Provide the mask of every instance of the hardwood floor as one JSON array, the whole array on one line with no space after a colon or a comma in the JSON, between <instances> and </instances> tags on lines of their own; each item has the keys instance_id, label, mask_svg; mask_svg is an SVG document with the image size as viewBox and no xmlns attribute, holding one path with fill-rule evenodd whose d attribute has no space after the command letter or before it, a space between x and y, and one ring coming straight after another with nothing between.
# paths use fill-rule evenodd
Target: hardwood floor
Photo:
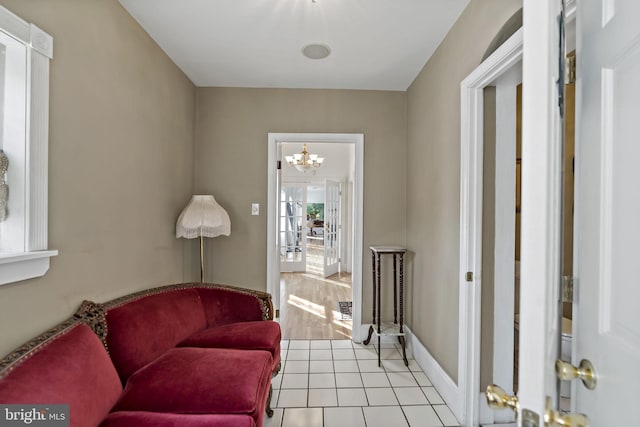
<instances>
[{"instance_id":1,"label":"hardwood floor","mask_svg":"<svg viewBox=\"0 0 640 427\"><path fill-rule=\"evenodd\" d=\"M343 320L338 307L338 301L352 301L352 282L350 273L339 273L327 278L318 275L307 273L281 273L280 321L283 339L351 339L352 320Z\"/></svg>"}]
</instances>

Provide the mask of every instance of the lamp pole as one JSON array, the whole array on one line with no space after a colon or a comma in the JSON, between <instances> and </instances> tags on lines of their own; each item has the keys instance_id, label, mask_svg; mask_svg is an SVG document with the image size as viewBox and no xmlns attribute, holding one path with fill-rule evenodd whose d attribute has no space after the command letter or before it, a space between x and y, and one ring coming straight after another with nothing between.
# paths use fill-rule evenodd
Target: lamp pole
<instances>
[{"instance_id":1,"label":"lamp pole","mask_svg":"<svg viewBox=\"0 0 640 427\"><path fill-rule=\"evenodd\" d=\"M204 235L200 234L200 271L201 283L205 282L204 281L204 270L203 245L203 236Z\"/></svg>"}]
</instances>

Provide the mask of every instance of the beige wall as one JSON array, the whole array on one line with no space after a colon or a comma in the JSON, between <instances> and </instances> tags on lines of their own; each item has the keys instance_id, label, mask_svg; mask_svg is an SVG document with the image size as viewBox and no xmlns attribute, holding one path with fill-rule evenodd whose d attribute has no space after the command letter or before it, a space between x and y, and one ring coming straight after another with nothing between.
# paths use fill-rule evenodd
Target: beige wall
<instances>
[{"instance_id":1,"label":"beige wall","mask_svg":"<svg viewBox=\"0 0 640 427\"><path fill-rule=\"evenodd\" d=\"M175 238L175 221L193 188L193 153L195 105L195 87L115 0L0 0L0 4L51 34L54 39L54 57L51 63L50 122L49 246L61 252L52 261L48 274L42 278L0 287L0 355L70 315L84 298L102 301L142 288L183 280L183 242Z\"/></svg>"},{"instance_id":2,"label":"beige wall","mask_svg":"<svg viewBox=\"0 0 640 427\"><path fill-rule=\"evenodd\" d=\"M451 377L457 382L458 358L459 210L460 188L460 83L480 62L483 54L504 23L522 6L521 0L472 0L408 90L407 203L407 245L415 254L413 277L409 296L413 301L411 323L412 330Z\"/></svg>"},{"instance_id":3,"label":"beige wall","mask_svg":"<svg viewBox=\"0 0 640 427\"><path fill-rule=\"evenodd\" d=\"M486 390L487 386L493 383L494 312L495 269L495 230L497 225L495 220L496 178L496 88L493 86L484 88L483 101L483 174L482 217L482 266L481 281L482 285L481 300L480 378L480 391Z\"/></svg>"},{"instance_id":4,"label":"beige wall","mask_svg":"<svg viewBox=\"0 0 640 427\"><path fill-rule=\"evenodd\" d=\"M364 239L365 257L363 261L364 283L364 314L369 322L371 299L370 284L371 280L369 244L405 244L406 120L406 92L330 90L199 88L197 94L196 155L196 191L214 194L219 203L228 211L231 219L231 235L210 240L210 280L266 290L267 184L267 133L276 132L364 133ZM251 202L258 202L261 206L261 216L250 216Z\"/></svg>"}]
</instances>

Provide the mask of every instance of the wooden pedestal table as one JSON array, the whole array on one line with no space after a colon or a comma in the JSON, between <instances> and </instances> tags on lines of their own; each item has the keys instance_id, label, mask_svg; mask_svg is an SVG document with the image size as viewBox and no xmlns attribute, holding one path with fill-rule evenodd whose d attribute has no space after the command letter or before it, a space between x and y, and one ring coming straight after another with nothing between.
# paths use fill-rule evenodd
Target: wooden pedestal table
<instances>
[{"instance_id":1,"label":"wooden pedestal table","mask_svg":"<svg viewBox=\"0 0 640 427\"><path fill-rule=\"evenodd\" d=\"M368 332L368 336L363 344L368 345L373 334L377 335L378 343L378 366L381 366L381 349L380 345L382 336L396 336L402 347L402 354L405 365L408 366L408 361L406 355L406 347L405 334L403 328L404 312L404 255L406 252L406 248L391 246L370 246L372 254L373 286L373 320ZM394 317L393 322L383 322L381 319L381 255L393 255L393 285L394 307Z\"/></svg>"}]
</instances>

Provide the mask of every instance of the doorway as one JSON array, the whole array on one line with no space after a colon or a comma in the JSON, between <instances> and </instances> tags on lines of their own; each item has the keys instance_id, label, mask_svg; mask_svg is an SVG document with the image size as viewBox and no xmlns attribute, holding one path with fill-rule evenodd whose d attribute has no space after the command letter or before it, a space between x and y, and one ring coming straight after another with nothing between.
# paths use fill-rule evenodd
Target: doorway
<instances>
[{"instance_id":1,"label":"doorway","mask_svg":"<svg viewBox=\"0 0 640 427\"><path fill-rule=\"evenodd\" d=\"M279 314L283 339L350 339L352 334L352 277L350 263L340 261L349 259L349 250L345 244L348 240L342 232L351 229L350 216L345 214L351 206L347 191L342 192L343 180L331 179L318 180L319 171L307 171L301 176L296 171L285 168L282 172L282 182L280 194L279 230L280 242L280 298L283 303ZM337 153L346 161L353 158L349 153L351 146L335 146L331 154L319 144L315 144L327 163L337 166ZM348 169L342 167L345 180L348 181ZM329 168L336 173L340 167ZM289 147L283 147L286 154Z\"/></svg>"},{"instance_id":2,"label":"doorway","mask_svg":"<svg viewBox=\"0 0 640 427\"><path fill-rule=\"evenodd\" d=\"M318 142L299 144L301 143L280 143L281 159L281 177L278 231L280 258L280 323L284 339L352 339L352 291L351 258L348 233L352 226L352 217L348 214L353 204L347 187L353 180L355 153L353 144L329 144ZM317 166L300 167L288 163L287 159L303 158L303 153L324 160Z\"/></svg>"},{"instance_id":3,"label":"doorway","mask_svg":"<svg viewBox=\"0 0 640 427\"><path fill-rule=\"evenodd\" d=\"M526 164L516 139L520 132L520 123L516 118L521 97L522 67L522 30L519 30L463 81L461 169L461 190L463 197L461 209L460 296L460 333L462 346L459 350L460 369L459 374L463 402L464 425L489 425L515 422L514 414L509 411L496 411L487 407L483 392L487 383L499 384L511 395L518 390L518 372L520 247L519 238L520 181L521 165ZM565 209L564 214L565 232L564 241L565 275L572 275L572 253L573 211L572 207L573 169L572 121L568 121L566 133L570 140L565 155ZM571 304L569 299L558 312L566 314L558 319L564 326L565 361L571 357L571 319ZM492 86L493 115L486 115L487 88ZM487 119L495 125L494 135L487 135ZM495 143L492 147L485 145L487 136L494 138ZM572 86L567 88L569 101L573 101ZM492 163L486 163L486 155L491 156ZM567 111L568 115L574 116L574 111ZM561 395L567 395L567 391L561 391ZM489 186L491 194L485 193Z\"/></svg>"},{"instance_id":4,"label":"doorway","mask_svg":"<svg viewBox=\"0 0 640 427\"><path fill-rule=\"evenodd\" d=\"M358 343L362 337L360 323L362 284L362 200L363 134L269 134L268 278L267 289L272 295L274 306L282 327L284 339L352 339ZM284 157L301 151L303 144L312 153L326 159L321 166L302 171L288 165Z\"/></svg>"},{"instance_id":5,"label":"doorway","mask_svg":"<svg viewBox=\"0 0 640 427\"><path fill-rule=\"evenodd\" d=\"M514 422L513 415L490 410L486 405L481 390L481 371L488 369L484 376L493 382L506 385L513 383L514 323L515 303L515 218L516 196L515 192L516 166L516 87L522 80L522 30L518 30L479 66L462 82L461 117L462 134L461 143L461 186L459 314L458 382L461 404L460 412L464 426ZM484 151L485 127L482 119L485 111L485 91L486 87L496 87L491 91L494 101L493 158L491 184L483 182L490 177L483 176L485 155ZM483 222L489 214L493 225L491 259L483 258ZM492 185L493 212L484 212L484 185ZM493 319L483 318L483 301L494 305L485 312L493 314ZM485 366L481 365L481 346L490 351L484 358ZM490 290L485 280L494 284ZM489 335L490 340L482 340Z\"/></svg>"}]
</instances>

